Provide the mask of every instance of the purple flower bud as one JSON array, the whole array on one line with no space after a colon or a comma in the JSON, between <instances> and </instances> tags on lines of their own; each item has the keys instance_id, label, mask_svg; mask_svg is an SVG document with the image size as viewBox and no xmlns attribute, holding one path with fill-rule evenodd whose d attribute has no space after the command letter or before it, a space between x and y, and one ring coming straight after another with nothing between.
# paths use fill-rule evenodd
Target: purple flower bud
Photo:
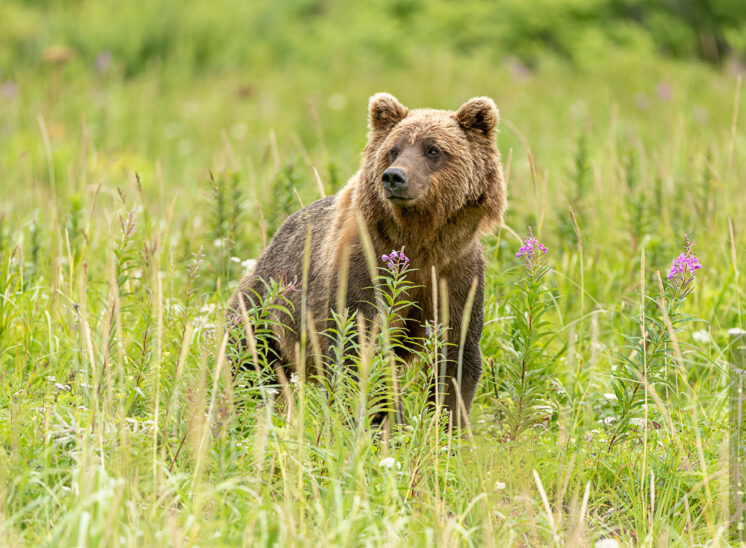
<instances>
[{"instance_id":1,"label":"purple flower bud","mask_svg":"<svg viewBox=\"0 0 746 548\"><path fill-rule=\"evenodd\" d=\"M529 237L524 239L524 245L520 248L518 253L516 253L516 257L525 256L532 259L536 255L545 255L548 250L533 234L531 229L529 226Z\"/></svg>"},{"instance_id":2,"label":"purple flower bud","mask_svg":"<svg viewBox=\"0 0 746 548\"><path fill-rule=\"evenodd\" d=\"M389 254L385 254L381 256L382 261L386 263L387 267L392 271L398 271L406 267L410 260L404 253L402 247L402 250L392 250Z\"/></svg>"},{"instance_id":3,"label":"purple flower bud","mask_svg":"<svg viewBox=\"0 0 746 548\"><path fill-rule=\"evenodd\" d=\"M697 270L703 268L698 259L694 251L694 243L689 241L685 235L684 253L682 253L672 261L672 265L667 274L667 279L669 282L681 274L682 282L688 275L693 278Z\"/></svg>"}]
</instances>

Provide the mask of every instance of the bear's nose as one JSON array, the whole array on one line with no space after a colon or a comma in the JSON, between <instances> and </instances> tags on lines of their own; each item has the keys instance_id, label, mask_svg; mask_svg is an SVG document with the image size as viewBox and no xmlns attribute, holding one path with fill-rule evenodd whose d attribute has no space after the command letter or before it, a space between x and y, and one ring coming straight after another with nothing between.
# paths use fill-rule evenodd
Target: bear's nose
<instances>
[{"instance_id":1,"label":"bear's nose","mask_svg":"<svg viewBox=\"0 0 746 548\"><path fill-rule=\"evenodd\" d=\"M394 195L398 194L402 190L407 186L408 178L406 171L401 168L395 168L391 167L386 169L383 174L382 177L383 186L387 193Z\"/></svg>"}]
</instances>

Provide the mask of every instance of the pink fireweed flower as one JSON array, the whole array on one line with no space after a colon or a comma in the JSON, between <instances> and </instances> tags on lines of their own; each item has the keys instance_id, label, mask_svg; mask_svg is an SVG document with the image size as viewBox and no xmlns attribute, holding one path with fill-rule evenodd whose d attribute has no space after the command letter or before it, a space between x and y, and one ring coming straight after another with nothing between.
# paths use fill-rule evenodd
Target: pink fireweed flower
<instances>
[{"instance_id":1,"label":"pink fireweed flower","mask_svg":"<svg viewBox=\"0 0 746 548\"><path fill-rule=\"evenodd\" d=\"M682 253L672 261L672 265L667 274L667 280L670 281L680 275L682 280L694 277L696 271L702 268L702 267L694 251L694 242L690 242L687 236L685 236L684 253Z\"/></svg>"},{"instance_id":2,"label":"pink fireweed flower","mask_svg":"<svg viewBox=\"0 0 746 548\"><path fill-rule=\"evenodd\" d=\"M524 239L524 244L516 254L517 259L523 257L524 265L524 269L527 274L532 277L542 277L546 272L546 255L548 251L547 247L542 244L534 235L531 227L528 226L529 236Z\"/></svg>"},{"instance_id":3,"label":"pink fireweed flower","mask_svg":"<svg viewBox=\"0 0 746 548\"><path fill-rule=\"evenodd\" d=\"M382 255L381 260L387 263L387 267L393 272L397 272L404 269L408 264L410 260L403 252L404 248L402 246L402 249L398 251L394 250L387 254Z\"/></svg>"},{"instance_id":4,"label":"pink fireweed flower","mask_svg":"<svg viewBox=\"0 0 746 548\"><path fill-rule=\"evenodd\" d=\"M524 256L531 258L537 255L539 256L547 254L547 248L533 235L531 227L529 227L529 237L524 239L524 244L516 254L517 259Z\"/></svg>"}]
</instances>

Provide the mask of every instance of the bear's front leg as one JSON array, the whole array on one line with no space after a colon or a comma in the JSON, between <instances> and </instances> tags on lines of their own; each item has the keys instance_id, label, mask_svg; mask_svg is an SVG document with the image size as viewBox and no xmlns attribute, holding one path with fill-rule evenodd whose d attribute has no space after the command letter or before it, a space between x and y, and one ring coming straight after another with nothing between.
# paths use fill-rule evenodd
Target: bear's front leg
<instances>
[{"instance_id":1,"label":"bear's front leg","mask_svg":"<svg viewBox=\"0 0 746 548\"><path fill-rule=\"evenodd\" d=\"M483 303L484 277L483 270L479 269L476 274L477 285L471 305L471 312L465 318L466 306L468 302L468 291L465 297L462 291L453 291L452 296L458 296L460 292L462 298L456 299L451 308L451 312L456 321L452 325L449 338L451 345L447 353L448 359L446 370L446 377L443 381L445 396L443 402L451 414L451 419L456 426L466 426L482 369L482 357L480 347L480 342L484 319ZM461 339L462 326L464 321L469 321L463 343Z\"/></svg>"},{"instance_id":2,"label":"bear's front leg","mask_svg":"<svg viewBox=\"0 0 746 548\"><path fill-rule=\"evenodd\" d=\"M481 374L482 367L481 362L481 352L478 342L471 341L467 334L467 341L464 345L461 366L458 366L458 350L455 349L450 353L445 382L445 393L444 404L451 415L451 419L455 425L461 427L466 425Z\"/></svg>"}]
</instances>

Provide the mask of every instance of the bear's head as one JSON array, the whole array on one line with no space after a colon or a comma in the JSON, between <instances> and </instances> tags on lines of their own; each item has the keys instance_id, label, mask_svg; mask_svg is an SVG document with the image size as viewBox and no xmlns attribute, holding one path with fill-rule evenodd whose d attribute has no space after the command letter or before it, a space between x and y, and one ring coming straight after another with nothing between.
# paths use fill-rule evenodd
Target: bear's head
<instances>
[{"instance_id":1,"label":"bear's head","mask_svg":"<svg viewBox=\"0 0 746 548\"><path fill-rule=\"evenodd\" d=\"M499 116L494 101L485 97L477 97L468 101L455 112L442 110L423 109L409 110L390 94L380 93L371 97L369 104L369 139L365 149L361 174L362 192L367 203L375 203L378 210L384 209L402 225L423 221L434 228L447 222L462 213L477 219L480 231L486 231L501 220L505 202L505 192L499 153L495 143L495 134Z\"/></svg>"}]
</instances>

